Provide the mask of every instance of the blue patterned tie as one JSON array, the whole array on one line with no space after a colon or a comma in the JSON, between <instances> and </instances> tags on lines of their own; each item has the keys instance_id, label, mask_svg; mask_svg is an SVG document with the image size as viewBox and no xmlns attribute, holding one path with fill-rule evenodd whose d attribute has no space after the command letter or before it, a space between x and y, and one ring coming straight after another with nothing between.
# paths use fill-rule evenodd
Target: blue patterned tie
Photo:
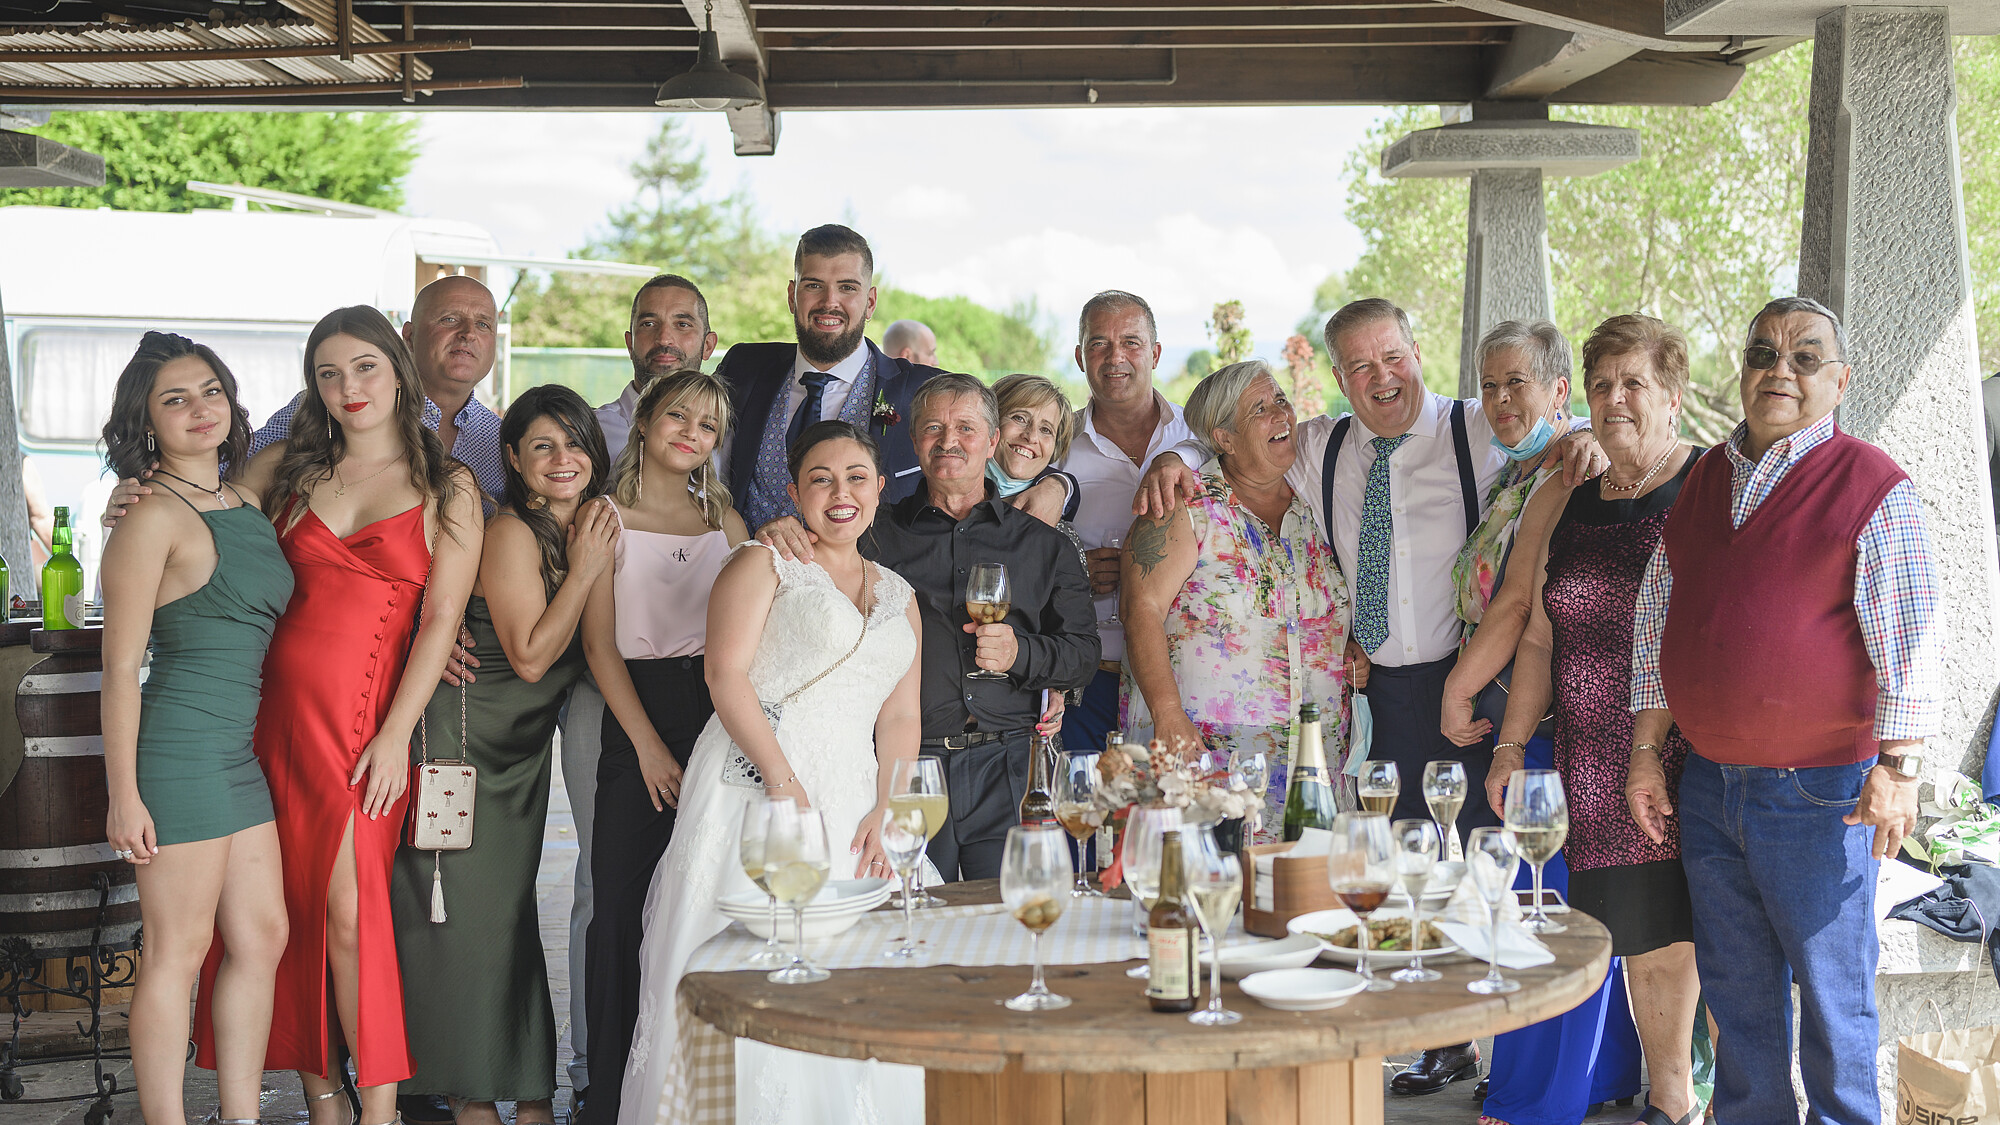
<instances>
[{"instance_id":1,"label":"blue patterned tie","mask_svg":"<svg viewBox=\"0 0 2000 1125\"><path fill-rule=\"evenodd\" d=\"M1367 477L1359 530L1353 635L1365 651L1372 654L1388 639L1387 591L1392 539L1392 511L1389 468L1390 456L1409 437L1408 433L1392 437L1376 437L1371 440L1377 454Z\"/></svg>"},{"instance_id":2,"label":"blue patterned tie","mask_svg":"<svg viewBox=\"0 0 2000 1125\"><path fill-rule=\"evenodd\" d=\"M820 419L826 386L835 378L830 373L810 371L801 378L807 389L804 402L791 421L787 433L786 447L788 451L797 441L807 427Z\"/></svg>"}]
</instances>

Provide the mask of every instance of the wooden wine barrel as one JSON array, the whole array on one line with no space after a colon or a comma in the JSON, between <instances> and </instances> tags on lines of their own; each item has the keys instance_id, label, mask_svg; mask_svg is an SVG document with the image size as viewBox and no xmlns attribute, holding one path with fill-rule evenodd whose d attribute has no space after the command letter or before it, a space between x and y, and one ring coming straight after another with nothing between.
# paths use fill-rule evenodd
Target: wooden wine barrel
<instances>
[{"instance_id":1,"label":"wooden wine barrel","mask_svg":"<svg viewBox=\"0 0 2000 1125\"><path fill-rule=\"evenodd\" d=\"M131 949L141 920L134 868L114 856L105 831L108 802L100 721L101 627L54 631L31 630L31 651L47 656L27 669L14 689L13 709L24 747L19 771L0 795L0 942L20 938L44 958L91 948L100 902L97 876L109 878L109 907L96 940L115 950Z\"/></svg>"}]
</instances>

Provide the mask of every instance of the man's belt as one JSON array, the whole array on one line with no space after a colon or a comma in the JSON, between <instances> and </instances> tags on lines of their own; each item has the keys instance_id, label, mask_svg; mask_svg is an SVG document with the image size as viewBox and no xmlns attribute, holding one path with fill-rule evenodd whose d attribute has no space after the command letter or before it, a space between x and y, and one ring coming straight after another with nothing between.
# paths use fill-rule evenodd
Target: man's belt
<instances>
[{"instance_id":1,"label":"man's belt","mask_svg":"<svg viewBox=\"0 0 2000 1125\"><path fill-rule=\"evenodd\" d=\"M990 743L1003 741L1025 733L1026 728L997 732L979 731L970 731L938 738L921 739L921 746L925 748L959 750Z\"/></svg>"}]
</instances>

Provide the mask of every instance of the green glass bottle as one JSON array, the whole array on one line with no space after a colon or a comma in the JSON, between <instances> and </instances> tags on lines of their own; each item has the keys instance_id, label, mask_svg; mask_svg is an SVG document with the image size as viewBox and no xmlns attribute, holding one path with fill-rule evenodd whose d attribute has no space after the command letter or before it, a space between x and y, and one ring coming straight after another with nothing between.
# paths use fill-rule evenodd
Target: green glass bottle
<instances>
[{"instance_id":1,"label":"green glass bottle","mask_svg":"<svg viewBox=\"0 0 2000 1125\"><path fill-rule=\"evenodd\" d=\"M72 552L72 532L69 508L57 507L54 513L54 528L52 536L52 554L42 571L41 590L44 630L82 628L84 621L83 577L81 565Z\"/></svg>"},{"instance_id":2,"label":"green glass bottle","mask_svg":"<svg viewBox=\"0 0 2000 1125\"><path fill-rule=\"evenodd\" d=\"M7 564L4 556L0 556L0 624L7 622L11 615L11 602L9 573Z\"/></svg>"},{"instance_id":3,"label":"green glass bottle","mask_svg":"<svg viewBox=\"0 0 2000 1125\"><path fill-rule=\"evenodd\" d=\"M1319 708L1316 703L1308 702L1300 707L1298 752L1292 766L1283 814L1282 839L1288 841L1298 840L1307 828L1330 829L1336 812L1331 783L1326 766Z\"/></svg>"}]
</instances>

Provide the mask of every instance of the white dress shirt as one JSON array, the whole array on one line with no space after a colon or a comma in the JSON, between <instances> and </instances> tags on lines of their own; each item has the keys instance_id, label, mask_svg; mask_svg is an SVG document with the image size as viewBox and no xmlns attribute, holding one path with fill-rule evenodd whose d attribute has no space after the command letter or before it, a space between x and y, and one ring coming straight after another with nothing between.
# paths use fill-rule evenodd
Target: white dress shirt
<instances>
[{"instance_id":1,"label":"white dress shirt","mask_svg":"<svg viewBox=\"0 0 2000 1125\"><path fill-rule=\"evenodd\" d=\"M1132 507L1144 470L1159 453L1171 450L1194 469L1206 462L1209 453L1190 431L1180 409L1155 391L1155 400L1160 408L1160 419L1149 439L1146 453L1136 465L1119 447L1095 428L1093 410L1088 405L1075 416L1076 436L1059 467L1075 477L1082 494L1072 524L1086 550L1106 547L1112 538L1124 539L1133 523ZM1104 661L1122 661L1124 649L1123 627L1114 620L1119 599L1115 593L1094 598Z\"/></svg>"},{"instance_id":2,"label":"white dress shirt","mask_svg":"<svg viewBox=\"0 0 2000 1125\"><path fill-rule=\"evenodd\" d=\"M824 388L820 418L811 421L838 418L869 356L867 341L859 341L854 351L824 372L834 377ZM803 382L804 374L820 370L796 351L786 392L787 400L783 415L787 425L804 403L808 389ZM729 464L733 442L739 434L748 434L751 440L761 442L766 418L738 418L727 437L716 446L715 459L719 468ZM878 384L883 373L877 372Z\"/></svg>"},{"instance_id":3,"label":"white dress shirt","mask_svg":"<svg viewBox=\"0 0 2000 1125\"><path fill-rule=\"evenodd\" d=\"M1452 570L1467 535L1463 498L1449 416L1454 399L1427 391L1425 402L1405 441L1393 454L1390 466L1393 550L1387 588L1388 638L1371 658L1379 665L1398 667L1440 660L1453 653L1461 637ZM1357 417L1350 425L1337 461L1332 502L1333 528L1324 530L1352 589L1356 579L1356 559L1363 502L1369 471L1375 460L1374 435ZM1284 478L1318 513L1322 511L1321 470L1336 419L1323 415L1302 423L1297 461ZM1466 424L1479 504L1483 505L1508 460L1491 442L1494 432L1478 400L1467 400Z\"/></svg>"},{"instance_id":4,"label":"white dress shirt","mask_svg":"<svg viewBox=\"0 0 2000 1125\"><path fill-rule=\"evenodd\" d=\"M614 464L628 442L639 394L636 382L629 383L618 398L597 408L595 413L606 442L608 454ZM604 469L607 481L610 468L608 464Z\"/></svg>"}]
</instances>

